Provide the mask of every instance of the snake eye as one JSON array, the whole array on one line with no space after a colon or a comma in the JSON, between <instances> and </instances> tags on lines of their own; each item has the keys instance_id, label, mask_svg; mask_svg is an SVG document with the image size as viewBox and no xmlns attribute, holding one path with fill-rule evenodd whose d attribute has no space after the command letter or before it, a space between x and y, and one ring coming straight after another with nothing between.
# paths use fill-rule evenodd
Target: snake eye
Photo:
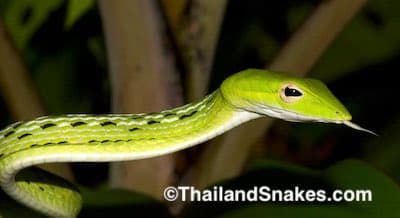
<instances>
[{"instance_id":1,"label":"snake eye","mask_svg":"<svg viewBox=\"0 0 400 218\"><path fill-rule=\"evenodd\" d=\"M284 90L284 92L285 96L290 97L295 97L302 96L302 93L298 90L294 88L288 87L287 86Z\"/></svg>"},{"instance_id":2,"label":"snake eye","mask_svg":"<svg viewBox=\"0 0 400 218\"><path fill-rule=\"evenodd\" d=\"M280 94L279 92L280 97L283 101L287 103L291 103L295 102L300 99L303 95L303 92L297 87L293 85L289 84L290 85L284 85L280 90Z\"/></svg>"}]
</instances>

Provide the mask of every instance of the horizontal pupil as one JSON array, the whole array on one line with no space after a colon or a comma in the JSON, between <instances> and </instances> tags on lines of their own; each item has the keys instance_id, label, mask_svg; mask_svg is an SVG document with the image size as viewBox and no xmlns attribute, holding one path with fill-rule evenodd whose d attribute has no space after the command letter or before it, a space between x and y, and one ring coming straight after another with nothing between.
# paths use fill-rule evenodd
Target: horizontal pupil
<instances>
[{"instance_id":1,"label":"horizontal pupil","mask_svg":"<svg viewBox=\"0 0 400 218\"><path fill-rule=\"evenodd\" d=\"M291 88L287 87L285 89L285 96L295 96L293 97L301 96L302 94L301 92L296 89Z\"/></svg>"}]
</instances>

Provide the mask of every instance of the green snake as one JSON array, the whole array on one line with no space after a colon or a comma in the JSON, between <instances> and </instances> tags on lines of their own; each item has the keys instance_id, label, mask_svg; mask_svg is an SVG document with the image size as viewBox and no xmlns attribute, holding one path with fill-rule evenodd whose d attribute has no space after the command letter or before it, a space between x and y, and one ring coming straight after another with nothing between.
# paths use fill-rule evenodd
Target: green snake
<instances>
[{"instance_id":1,"label":"green snake","mask_svg":"<svg viewBox=\"0 0 400 218\"><path fill-rule=\"evenodd\" d=\"M80 210L82 202L81 196L74 186L60 178L30 166L44 163L65 162L106 162L135 160L158 156L181 150L213 138L247 121L266 116L297 122L319 122L343 124L358 130L374 133L351 122L351 116L349 112L321 81L313 79L292 77L284 74L264 70L248 69L235 74L227 78L216 91L200 100L186 105L157 113L129 114L45 116L26 122L18 122L8 126L0 132L0 185L6 194L23 204L52 217L76 217Z\"/></svg>"}]
</instances>

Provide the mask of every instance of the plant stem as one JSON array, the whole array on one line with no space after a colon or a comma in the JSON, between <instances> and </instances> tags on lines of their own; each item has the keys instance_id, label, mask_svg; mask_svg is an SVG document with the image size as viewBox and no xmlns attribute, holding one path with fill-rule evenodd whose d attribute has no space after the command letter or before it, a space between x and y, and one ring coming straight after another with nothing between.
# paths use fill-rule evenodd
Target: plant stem
<instances>
[{"instance_id":1,"label":"plant stem","mask_svg":"<svg viewBox=\"0 0 400 218\"><path fill-rule=\"evenodd\" d=\"M128 0L111 1L101 0L99 2L107 48L112 91L112 108L114 113L128 113L157 111L181 104L181 95L177 80L177 76L173 64L173 57L164 47L164 37L161 26L160 16L154 1ZM110 182L112 186L132 189L149 194L154 197L161 198L163 189L170 184L173 178L174 162L174 154L161 157L137 161L111 164Z\"/></svg>"},{"instance_id":2,"label":"plant stem","mask_svg":"<svg viewBox=\"0 0 400 218\"><path fill-rule=\"evenodd\" d=\"M46 114L44 107L32 81L30 74L12 40L9 36L6 29L6 25L0 19L0 85L3 96L11 114L15 120L28 120ZM62 163L57 163L53 164L46 164L40 165L41 168L68 179L72 181L73 177L72 172L68 164Z\"/></svg>"},{"instance_id":3,"label":"plant stem","mask_svg":"<svg viewBox=\"0 0 400 218\"><path fill-rule=\"evenodd\" d=\"M186 96L188 101L194 101L204 96L207 92L208 84L215 51L227 2L226 0L216 0L212 1L194 0L190 1L176 0L165 0L162 1L166 16L172 31L185 67L187 78L185 82L186 90ZM189 10L183 10L184 7Z\"/></svg>"}]
</instances>

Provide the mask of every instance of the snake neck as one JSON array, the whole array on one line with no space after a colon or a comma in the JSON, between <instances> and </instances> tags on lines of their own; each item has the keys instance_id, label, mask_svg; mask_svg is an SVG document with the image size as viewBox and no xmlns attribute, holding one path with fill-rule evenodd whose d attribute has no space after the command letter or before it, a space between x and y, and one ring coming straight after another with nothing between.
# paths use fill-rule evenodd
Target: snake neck
<instances>
[{"instance_id":1,"label":"snake neck","mask_svg":"<svg viewBox=\"0 0 400 218\"><path fill-rule=\"evenodd\" d=\"M71 188L65 189L65 182L36 173L32 175L41 175L34 181L26 179L23 172L17 175L19 171L30 166L44 163L61 162L106 162L132 160L147 158L174 152L201 143L225 132L244 122L258 117L259 115L238 109L226 101L219 90L199 101L176 108L158 113L95 116L91 115L72 115L49 117L42 117L35 120L11 125L0 132L0 185L6 193L28 206L37 210L53 216L72 217L78 213L81 200L78 193ZM49 198L43 193L58 197L56 201ZM61 202L71 206L65 208Z\"/></svg>"},{"instance_id":2,"label":"snake neck","mask_svg":"<svg viewBox=\"0 0 400 218\"><path fill-rule=\"evenodd\" d=\"M219 90L217 90L199 101L176 108L157 113L141 114L107 115L100 116L86 115L74 115L42 117L35 120L12 125L0 132L0 169L10 160L15 160L20 168L35 164L51 162L74 162L78 161L89 162L102 162L132 160L152 157L174 152L201 143L227 131L246 121L259 117L259 115L236 108L226 101Z\"/></svg>"},{"instance_id":3,"label":"snake neck","mask_svg":"<svg viewBox=\"0 0 400 218\"><path fill-rule=\"evenodd\" d=\"M219 135L247 121L260 117L260 115L240 109L239 109L228 103L219 90L218 90L196 103L190 104L184 107L193 109L186 111L179 118L181 122L171 123L173 126L166 126L166 128L162 128L167 132L164 134L162 129L158 134L163 134L166 138L172 139L177 143L173 146L172 151L180 150L202 143ZM155 125L155 129L151 129L150 131L160 131ZM165 149L169 153L169 149Z\"/></svg>"}]
</instances>

